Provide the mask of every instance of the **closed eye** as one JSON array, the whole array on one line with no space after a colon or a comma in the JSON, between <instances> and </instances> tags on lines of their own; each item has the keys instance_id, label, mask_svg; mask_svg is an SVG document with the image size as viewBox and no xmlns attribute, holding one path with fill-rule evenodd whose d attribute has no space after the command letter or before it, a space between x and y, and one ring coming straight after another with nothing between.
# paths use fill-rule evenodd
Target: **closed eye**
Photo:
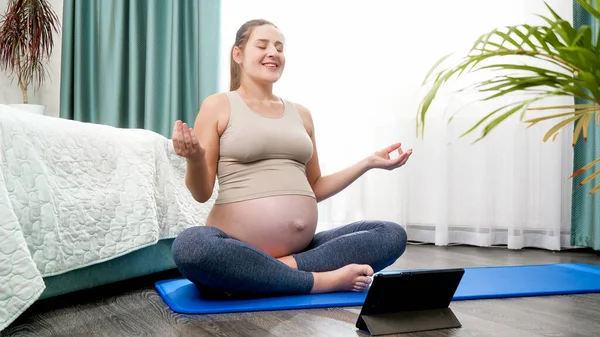
<instances>
[{"instance_id":1,"label":"closed eye","mask_svg":"<svg viewBox=\"0 0 600 337\"><path fill-rule=\"evenodd\" d=\"M277 52L281 53L283 52L283 48L279 47L281 48L276 48ZM257 48L264 50L267 48L264 46L257 46Z\"/></svg>"},{"instance_id":2,"label":"closed eye","mask_svg":"<svg viewBox=\"0 0 600 337\"><path fill-rule=\"evenodd\" d=\"M257 42L256 46L260 49L266 49L266 44L270 43L265 39L258 39ZM283 43L280 41L276 41L275 44L276 50L281 53L282 51L283 53Z\"/></svg>"}]
</instances>

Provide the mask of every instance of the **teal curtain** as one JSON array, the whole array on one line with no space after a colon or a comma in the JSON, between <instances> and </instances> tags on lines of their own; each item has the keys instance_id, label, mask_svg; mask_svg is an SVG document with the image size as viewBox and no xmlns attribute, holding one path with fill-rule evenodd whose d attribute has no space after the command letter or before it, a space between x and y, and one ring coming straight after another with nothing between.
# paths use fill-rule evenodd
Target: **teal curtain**
<instances>
[{"instance_id":1,"label":"teal curtain","mask_svg":"<svg viewBox=\"0 0 600 337\"><path fill-rule=\"evenodd\" d=\"M59 117L126 128L143 128L170 137L175 119L180 119L193 125L202 100L217 91L219 48L220 0L176 0L64 0L60 111Z\"/></svg>"},{"instance_id":2,"label":"teal curtain","mask_svg":"<svg viewBox=\"0 0 600 337\"><path fill-rule=\"evenodd\" d=\"M578 184L590 174L583 174L573 179L572 219L571 228L571 245L590 248L600 251L600 192L590 195L589 192L593 186L600 184L600 178L596 178L592 181L579 187ZM574 151L574 169L576 170L600 157L600 127L591 123L588 130L589 131L587 142L584 142L580 139L575 146ZM575 28L585 25L592 27L595 33L594 36L598 35L598 21L577 2L573 0L573 6L574 24ZM576 99L576 103L589 103L580 100ZM594 169L599 170L600 166L595 166Z\"/></svg>"}]
</instances>

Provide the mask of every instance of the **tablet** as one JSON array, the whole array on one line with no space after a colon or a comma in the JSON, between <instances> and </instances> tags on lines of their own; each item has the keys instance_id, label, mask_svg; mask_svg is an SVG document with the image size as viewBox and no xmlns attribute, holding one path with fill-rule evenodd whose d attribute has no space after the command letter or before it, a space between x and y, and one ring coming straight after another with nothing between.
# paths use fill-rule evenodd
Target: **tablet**
<instances>
[{"instance_id":1,"label":"tablet","mask_svg":"<svg viewBox=\"0 0 600 337\"><path fill-rule=\"evenodd\" d=\"M419 270L411 271L386 271L375 274L356 324L356 328L372 335L376 335L411 332L461 327L461 324L449 307L456 290L465 272L461 267L452 269Z\"/></svg>"}]
</instances>

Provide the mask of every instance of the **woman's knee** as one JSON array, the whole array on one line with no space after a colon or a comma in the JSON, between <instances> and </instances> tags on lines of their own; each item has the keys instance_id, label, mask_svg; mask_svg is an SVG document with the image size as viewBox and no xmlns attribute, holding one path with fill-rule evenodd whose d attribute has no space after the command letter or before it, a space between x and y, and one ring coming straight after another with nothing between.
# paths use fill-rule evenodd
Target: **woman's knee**
<instances>
[{"instance_id":1,"label":"woman's knee","mask_svg":"<svg viewBox=\"0 0 600 337\"><path fill-rule=\"evenodd\" d=\"M405 229L399 224L394 222L388 221L382 221L381 224L384 230L382 232L382 241L386 242L386 245L389 249L391 255L397 258L401 256L405 252L407 244L407 234Z\"/></svg>"},{"instance_id":2,"label":"woman's knee","mask_svg":"<svg viewBox=\"0 0 600 337\"><path fill-rule=\"evenodd\" d=\"M219 230L215 228L206 226L199 226L186 229L179 234L174 241L172 247L172 251L173 259L177 267L184 273L191 269L198 269L209 263L211 256L215 256L215 251L219 234Z\"/></svg>"}]
</instances>

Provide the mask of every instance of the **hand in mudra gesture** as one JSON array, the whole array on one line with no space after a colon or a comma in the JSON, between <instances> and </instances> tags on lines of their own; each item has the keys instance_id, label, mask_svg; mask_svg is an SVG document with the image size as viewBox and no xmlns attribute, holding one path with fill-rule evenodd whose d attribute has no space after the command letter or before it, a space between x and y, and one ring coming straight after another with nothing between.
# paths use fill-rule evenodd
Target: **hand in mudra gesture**
<instances>
[{"instance_id":1,"label":"hand in mudra gesture","mask_svg":"<svg viewBox=\"0 0 600 337\"><path fill-rule=\"evenodd\" d=\"M177 154L185 158L190 161L198 161L204 157L204 149L201 147L193 129L188 127L186 123L182 123L180 120L176 121L174 128L172 140L174 149Z\"/></svg>"},{"instance_id":2,"label":"hand in mudra gesture","mask_svg":"<svg viewBox=\"0 0 600 337\"><path fill-rule=\"evenodd\" d=\"M374 168L389 170L393 170L402 166L406 163L412 154L412 148L404 152L401 147L401 143L396 143L374 153L370 156L371 166ZM389 157L392 152L397 152L398 156L394 158Z\"/></svg>"}]
</instances>

